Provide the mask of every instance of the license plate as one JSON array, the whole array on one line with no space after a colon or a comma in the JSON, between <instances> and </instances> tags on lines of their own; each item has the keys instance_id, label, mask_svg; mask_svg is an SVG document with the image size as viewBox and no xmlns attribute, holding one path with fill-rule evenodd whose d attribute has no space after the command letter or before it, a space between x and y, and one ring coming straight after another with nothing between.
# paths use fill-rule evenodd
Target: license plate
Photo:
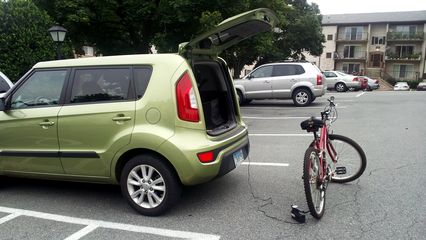
<instances>
[{"instance_id":1,"label":"license plate","mask_svg":"<svg viewBox=\"0 0 426 240\"><path fill-rule=\"evenodd\" d=\"M244 157L242 149L238 150L237 152L233 153L233 157L234 161L236 167L240 165L244 160Z\"/></svg>"}]
</instances>

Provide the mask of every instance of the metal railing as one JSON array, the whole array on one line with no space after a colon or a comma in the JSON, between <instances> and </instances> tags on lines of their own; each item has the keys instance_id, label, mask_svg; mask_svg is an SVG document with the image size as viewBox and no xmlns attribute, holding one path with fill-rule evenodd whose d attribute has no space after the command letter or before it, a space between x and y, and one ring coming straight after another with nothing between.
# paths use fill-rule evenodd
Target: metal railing
<instances>
[{"instance_id":1,"label":"metal railing","mask_svg":"<svg viewBox=\"0 0 426 240\"><path fill-rule=\"evenodd\" d=\"M386 55L385 60L389 61L390 60L421 60L422 55L421 52L417 53L403 53L403 54L395 52L387 52Z\"/></svg>"},{"instance_id":2,"label":"metal railing","mask_svg":"<svg viewBox=\"0 0 426 240\"><path fill-rule=\"evenodd\" d=\"M354 33L350 32L339 32L337 36L337 40L344 41L367 41L367 32L358 32Z\"/></svg>"},{"instance_id":3,"label":"metal railing","mask_svg":"<svg viewBox=\"0 0 426 240\"><path fill-rule=\"evenodd\" d=\"M397 40L423 40L424 38L424 32L422 31L413 32L405 31L391 31L387 33L387 37L388 41Z\"/></svg>"},{"instance_id":4,"label":"metal railing","mask_svg":"<svg viewBox=\"0 0 426 240\"><path fill-rule=\"evenodd\" d=\"M367 52L365 51L351 51L353 52L347 51L340 51L335 53L335 59L349 59L354 60L358 59L361 60L365 60L367 55Z\"/></svg>"}]
</instances>

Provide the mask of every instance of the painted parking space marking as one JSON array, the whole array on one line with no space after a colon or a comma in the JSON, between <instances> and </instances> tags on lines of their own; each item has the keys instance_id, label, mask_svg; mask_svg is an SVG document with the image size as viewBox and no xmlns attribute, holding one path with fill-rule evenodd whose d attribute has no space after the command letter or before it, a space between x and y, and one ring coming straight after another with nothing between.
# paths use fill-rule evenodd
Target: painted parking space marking
<instances>
[{"instance_id":1,"label":"painted parking space marking","mask_svg":"<svg viewBox=\"0 0 426 240\"><path fill-rule=\"evenodd\" d=\"M93 231L99 227L98 225L89 225L79 231L66 238L65 240L77 240L85 236Z\"/></svg>"},{"instance_id":2,"label":"painted parking space marking","mask_svg":"<svg viewBox=\"0 0 426 240\"><path fill-rule=\"evenodd\" d=\"M20 216L22 215L17 213L14 213L10 214L2 218L0 218L0 224L2 224L15 218Z\"/></svg>"},{"instance_id":3,"label":"painted parking space marking","mask_svg":"<svg viewBox=\"0 0 426 240\"><path fill-rule=\"evenodd\" d=\"M312 137L312 134L249 134L249 136L256 137Z\"/></svg>"},{"instance_id":4,"label":"painted parking space marking","mask_svg":"<svg viewBox=\"0 0 426 240\"><path fill-rule=\"evenodd\" d=\"M287 163L275 163L259 162L243 162L242 165L259 166L266 166L283 167L287 167L290 165Z\"/></svg>"},{"instance_id":5,"label":"painted parking space marking","mask_svg":"<svg viewBox=\"0 0 426 240\"><path fill-rule=\"evenodd\" d=\"M356 99L357 98L365 94L367 92L363 92L361 93L356 95Z\"/></svg>"},{"instance_id":6,"label":"painted parking space marking","mask_svg":"<svg viewBox=\"0 0 426 240\"><path fill-rule=\"evenodd\" d=\"M265 120L283 120L300 119L305 119L309 117L263 117L247 116L243 116L244 119L248 119Z\"/></svg>"},{"instance_id":7,"label":"painted parking space marking","mask_svg":"<svg viewBox=\"0 0 426 240\"><path fill-rule=\"evenodd\" d=\"M221 237L217 235L204 234L192 232L172 230L160 228L149 227L127 224L97 220L65 216L61 215L14 208L2 207L0 205L0 212L9 213L6 217L0 218L0 224L11 220L19 216L24 216L59 222L81 225L87 225L81 229L67 238L67 240L76 240L80 239L94 230L98 228L105 228L109 229L126 231L130 232L151 234L156 235L173 238L190 239L217 240Z\"/></svg>"}]
</instances>

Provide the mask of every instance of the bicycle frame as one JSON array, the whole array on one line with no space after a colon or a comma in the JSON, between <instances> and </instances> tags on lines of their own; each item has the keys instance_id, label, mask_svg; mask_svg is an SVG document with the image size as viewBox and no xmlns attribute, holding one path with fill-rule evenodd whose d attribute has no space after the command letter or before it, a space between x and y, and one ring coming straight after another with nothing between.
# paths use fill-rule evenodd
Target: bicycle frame
<instances>
[{"instance_id":1,"label":"bicycle frame","mask_svg":"<svg viewBox=\"0 0 426 240\"><path fill-rule=\"evenodd\" d=\"M314 132L314 148L319 152L319 156L321 171L320 177L321 181L324 181L327 176L327 161L325 153L326 150L328 154L333 162L336 163L337 161L337 153L333 146L329 140L328 134L329 128L329 124L327 124L328 119L323 119L323 125L321 129L319 137L317 132Z\"/></svg>"}]
</instances>

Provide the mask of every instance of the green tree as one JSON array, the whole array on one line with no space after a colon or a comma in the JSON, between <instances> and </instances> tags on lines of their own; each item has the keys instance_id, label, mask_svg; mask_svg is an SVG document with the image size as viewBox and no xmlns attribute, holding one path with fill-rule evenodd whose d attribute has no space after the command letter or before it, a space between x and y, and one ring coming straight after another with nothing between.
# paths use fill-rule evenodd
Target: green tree
<instances>
[{"instance_id":1,"label":"green tree","mask_svg":"<svg viewBox=\"0 0 426 240\"><path fill-rule=\"evenodd\" d=\"M256 62L260 64L275 61L281 61L289 58L304 59L302 52L306 51L315 54L321 53L324 37L321 32L321 16L317 5L308 3L304 0L215 0L200 0L196 1L188 0L106 0L102 1L94 0L33 0L40 7L46 10L59 23L63 25L69 30L75 49L79 50L82 45L86 44L96 46L100 53L106 55L136 53L149 53L151 46L155 45L159 52L177 52L178 44L189 40L204 31L213 27L225 19L242 12L261 7L266 7L275 11L280 19L280 24L275 32L265 33L252 39L247 40L221 54L234 70L234 77L238 77L239 73L244 65Z\"/></svg>"},{"instance_id":2,"label":"green tree","mask_svg":"<svg viewBox=\"0 0 426 240\"><path fill-rule=\"evenodd\" d=\"M6 74L12 81L16 81L36 63L40 61L51 60L55 58L55 47L52 40L47 31L53 24L53 22L46 12L39 10L31 1L19 0L10 0L8 1L0 1L0 70Z\"/></svg>"}]
</instances>

